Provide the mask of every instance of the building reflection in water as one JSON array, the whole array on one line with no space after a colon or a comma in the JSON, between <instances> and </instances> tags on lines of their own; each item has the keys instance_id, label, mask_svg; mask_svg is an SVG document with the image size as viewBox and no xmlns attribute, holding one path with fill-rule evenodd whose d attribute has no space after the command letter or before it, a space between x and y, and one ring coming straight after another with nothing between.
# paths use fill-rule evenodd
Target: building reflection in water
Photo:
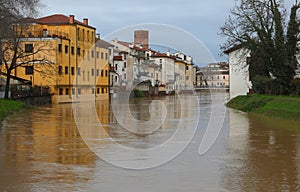
<instances>
[{"instance_id":1,"label":"building reflection in water","mask_svg":"<svg viewBox=\"0 0 300 192\"><path fill-rule=\"evenodd\" d=\"M300 136L299 132L291 131L292 130L300 127L300 123L275 119L253 114L248 114L237 112L232 110L230 113L230 135L228 149L228 154L224 165L222 169L223 173L222 175L224 188L228 189L230 191L300 191L300 186L299 179L300 167L299 146Z\"/></svg>"},{"instance_id":2,"label":"building reflection in water","mask_svg":"<svg viewBox=\"0 0 300 192\"><path fill-rule=\"evenodd\" d=\"M93 174L93 170L96 158L81 138L75 124L72 112L72 105L63 105L47 107L38 107L19 114L6 121L2 128L0 137L1 144L0 167L6 167L5 172L1 173L0 188L7 191L42 190L53 190L57 189L74 190L82 190L84 183L88 181ZM14 176L14 179L9 182L1 180L7 173ZM108 101L99 115L108 114ZM78 187L76 183L82 183Z\"/></svg>"}]
</instances>

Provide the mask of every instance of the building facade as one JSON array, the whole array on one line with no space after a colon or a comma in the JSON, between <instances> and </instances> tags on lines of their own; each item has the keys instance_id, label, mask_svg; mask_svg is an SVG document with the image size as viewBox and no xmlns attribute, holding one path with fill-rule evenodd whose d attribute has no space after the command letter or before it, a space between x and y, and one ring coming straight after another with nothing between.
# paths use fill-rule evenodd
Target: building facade
<instances>
[{"instance_id":1,"label":"building facade","mask_svg":"<svg viewBox=\"0 0 300 192\"><path fill-rule=\"evenodd\" d=\"M28 19L29 28L22 35L21 40L23 44L24 52L34 57L31 63L23 67L18 68L13 72L15 76L31 81L33 86L38 86L49 87L53 95L52 100L53 103L62 103L75 102L79 101L80 96L85 96L89 95L91 98L102 99L108 98L108 79L109 67L108 63L109 53L108 49L96 45L96 28L90 26L87 17L81 21L76 20L74 15L67 16L58 14L48 16L36 19ZM36 60L42 60L48 63L33 62ZM39 49L42 51L37 51Z\"/></svg>"}]
</instances>

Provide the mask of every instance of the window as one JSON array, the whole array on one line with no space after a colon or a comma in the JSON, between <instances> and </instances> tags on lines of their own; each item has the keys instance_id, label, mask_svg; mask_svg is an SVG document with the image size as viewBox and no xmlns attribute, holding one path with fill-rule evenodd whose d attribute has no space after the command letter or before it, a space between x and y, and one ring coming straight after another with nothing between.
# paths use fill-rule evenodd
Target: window
<instances>
[{"instance_id":1,"label":"window","mask_svg":"<svg viewBox=\"0 0 300 192\"><path fill-rule=\"evenodd\" d=\"M94 58L94 51L92 49L91 54L92 58Z\"/></svg>"},{"instance_id":2,"label":"window","mask_svg":"<svg viewBox=\"0 0 300 192\"><path fill-rule=\"evenodd\" d=\"M99 58L99 52L97 50L96 56L97 54L97 58Z\"/></svg>"},{"instance_id":3,"label":"window","mask_svg":"<svg viewBox=\"0 0 300 192\"><path fill-rule=\"evenodd\" d=\"M28 75L32 75L33 73L33 66L26 66L25 69L25 74Z\"/></svg>"},{"instance_id":4,"label":"window","mask_svg":"<svg viewBox=\"0 0 300 192\"><path fill-rule=\"evenodd\" d=\"M85 71L83 70L82 74L83 72L83 81L85 81Z\"/></svg>"},{"instance_id":5,"label":"window","mask_svg":"<svg viewBox=\"0 0 300 192\"><path fill-rule=\"evenodd\" d=\"M105 53L105 59L108 60L108 53Z\"/></svg>"},{"instance_id":6,"label":"window","mask_svg":"<svg viewBox=\"0 0 300 192\"><path fill-rule=\"evenodd\" d=\"M226 79L224 75L223 77L224 81Z\"/></svg>"},{"instance_id":7,"label":"window","mask_svg":"<svg viewBox=\"0 0 300 192\"><path fill-rule=\"evenodd\" d=\"M69 88L67 88L65 89L66 95L69 95Z\"/></svg>"},{"instance_id":8,"label":"window","mask_svg":"<svg viewBox=\"0 0 300 192\"><path fill-rule=\"evenodd\" d=\"M91 70L91 75L94 76L94 69Z\"/></svg>"},{"instance_id":9,"label":"window","mask_svg":"<svg viewBox=\"0 0 300 192\"><path fill-rule=\"evenodd\" d=\"M116 75L115 77L115 81L117 84L118 80L118 77Z\"/></svg>"},{"instance_id":10,"label":"window","mask_svg":"<svg viewBox=\"0 0 300 192\"><path fill-rule=\"evenodd\" d=\"M69 52L69 46L67 45L65 45L65 53L68 54Z\"/></svg>"},{"instance_id":11,"label":"window","mask_svg":"<svg viewBox=\"0 0 300 192\"><path fill-rule=\"evenodd\" d=\"M67 66L65 66L65 74L68 75L69 71L69 67Z\"/></svg>"},{"instance_id":12,"label":"window","mask_svg":"<svg viewBox=\"0 0 300 192\"><path fill-rule=\"evenodd\" d=\"M103 95L104 91L104 88L102 88L101 92Z\"/></svg>"},{"instance_id":13,"label":"window","mask_svg":"<svg viewBox=\"0 0 300 192\"><path fill-rule=\"evenodd\" d=\"M63 95L63 89L61 88L59 88L59 95Z\"/></svg>"},{"instance_id":14,"label":"window","mask_svg":"<svg viewBox=\"0 0 300 192\"><path fill-rule=\"evenodd\" d=\"M104 70L101 70L101 77L105 76L104 75Z\"/></svg>"},{"instance_id":15,"label":"window","mask_svg":"<svg viewBox=\"0 0 300 192\"><path fill-rule=\"evenodd\" d=\"M101 59L104 59L104 54L105 53L101 52Z\"/></svg>"},{"instance_id":16,"label":"window","mask_svg":"<svg viewBox=\"0 0 300 192\"><path fill-rule=\"evenodd\" d=\"M95 94L95 90L96 89L92 88L92 94Z\"/></svg>"},{"instance_id":17,"label":"window","mask_svg":"<svg viewBox=\"0 0 300 192\"><path fill-rule=\"evenodd\" d=\"M118 64L115 64L115 69L117 72L118 68Z\"/></svg>"},{"instance_id":18,"label":"window","mask_svg":"<svg viewBox=\"0 0 300 192\"><path fill-rule=\"evenodd\" d=\"M189 70L189 66L186 66L186 70Z\"/></svg>"},{"instance_id":19,"label":"window","mask_svg":"<svg viewBox=\"0 0 300 192\"><path fill-rule=\"evenodd\" d=\"M63 71L62 73L62 66L60 66L59 65L58 70L59 75L62 75Z\"/></svg>"},{"instance_id":20,"label":"window","mask_svg":"<svg viewBox=\"0 0 300 192\"><path fill-rule=\"evenodd\" d=\"M62 44L58 44L58 52L62 52Z\"/></svg>"},{"instance_id":21,"label":"window","mask_svg":"<svg viewBox=\"0 0 300 192\"><path fill-rule=\"evenodd\" d=\"M33 44L25 44L25 53L33 53Z\"/></svg>"},{"instance_id":22,"label":"window","mask_svg":"<svg viewBox=\"0 0 300 192\"><path fill-rule=\"evenodd\" d=\"M126 80L126 74L124 74L124 80Z\"/></svg>"},{"instance_id":23,"label":"window","mask_svg":"<svg viewBox=\"0 0 300 192\"><path fill-rule=\"evenodd\" d=\"M127 66L127 63L125 61L124 63L124 68L128 67Z\"/></svg>"},{"instance_id":24,"label":"window","mask_svg":"<svg viewBox=\"0 0 300 192\"><path fill-rule=\"evenodd\" d=\"M71 54L74 55L75 51L74 50L74 46L72 46L71 49Z\"/></svg>"},{"instance_id":25,"label":"window","mask_svg":"<svg viewBox=\"0 0 300 192\"><path fill-rule=\"evenodd\" d=\"M87 34L87 41L89 41L90 34L88 29Z\"/></svg>"},{"instance_id":26,"label":"window","mask_svg":"<svg viewBox=\"0 0 300 192\"><path fill-rule=\"evenodd\" d=\"M72 95L75 95L75 88L72 88Z\"/></svg>"},{"instance_id":27,"label":"window","mask_svg":"<svg viewBox=\"0 0 300 192\"><path fill-rule=\"evenodd\" d=\"M77 75L81 76L80 75L81 71L80 73L80 68L77 68Z\"/></svg>"},{"instance_id":28,"label":"window","mask_svg":"<svg viewBox=\"0 0 300 192\"><path fill-rule=\"evenodd\" d=\"M79 88L78 90L78 94L81 94L81 89Z\"/></svg>"},{"instance_id":29,"label":"window","mask_svg":"<svg viewBox=\"0 0 300 192\"><path fill-rule=\"evenodd\" d=\"M162 59L160 59L160 64L162 64Z\"/></svg>"},{"instance_id":30,"label":"window","mask_svg":"<svg viewBox=\"0 0 300 192\"><path fill-rule=\"evenodd\" d=\"M77 48L77 55L80 55L80 48Z\"/></svg>"},{"instance_id":31,"label":"window","mask_svg":"<svg viewBox=\"0 0 300 192\"><path fill-rule=\"evenodd\" d=\"M99 76L99 69L97 69L97 76Z\"/></svg>"},{"instance_id":32,"label":"window","mask_svg":"<svg viewBox=\"0 0 300 192\"><path fill-rule=\"evenodd\" d=\"M97 88L97 94L101 93L100 92L100 88Z\"/></svg>"},{"instance_id":33,"label":"window","mask_svg":"<svg viewBox=\"0 0 300 192\"><path fill-rule=\"evenodd\" d=\"M71 67L71 75L75 75L75 68L73 67Z\"/></svg>"},{"instance_id":34,"label":"window","mask_svg":"<svg viewBox=\"0 0 300 192\"><path fill-rule=\"evenodd\" d=\"M105 75L107 78L108 74L108 70L105 70Z\"/></svg>"},{"instance_id":35,"label":"window","mask_svg":"<svg viewBox=\"0 0 300 192\"><path fill-rule=\"evenodd\" d=\"M77 29L78 33L77 31L78 35L77 33L78 40L80 40L80 29L79 28Z\"/></svg>"}]
</instances>

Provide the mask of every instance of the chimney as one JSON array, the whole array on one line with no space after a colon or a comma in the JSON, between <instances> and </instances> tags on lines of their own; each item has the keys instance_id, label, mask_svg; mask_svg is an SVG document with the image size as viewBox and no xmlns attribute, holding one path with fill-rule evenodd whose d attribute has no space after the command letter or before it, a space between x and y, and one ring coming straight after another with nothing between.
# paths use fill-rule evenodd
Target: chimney
<instances>
[{"instance_id":1,"label":"chimney","mask_svg":"<svg viewBox=\"0 0 300 192\"><path fill-rule=\"evenodd\" d=\"M100 39L100 34L98 32L96 35L97 40L98 39Z\"/></svg>"},{"instance_id":2,"label":"chimney","mask_svg":"<svg viewBox=\"0 0 300 192\"><path fill-rule=\"evenodd\" d=\"M170 56L170 50L167 50L166 55L169 56Z\"/></svg>"},{"instance_id":3,"label":"chimney","mask_svg":"<svg viewBox=\"0 0 300 192\"><path fill-rule=\"evenodd\" d=\"M84 25L88 26L88 20L89 19L85 18L83 20Z\"/></svg>"},{"instance_id":4,"label":"chimney","mask_svg":"<svg viewBox=\"0 0 300 192\"><path fill-rule=\"evenodd\" d=\"M74 17L76 17L74 15L70 15L69 18L69 22L70 24L74 24L74 19L75 21Z\"/></svg>"}]
</instances>

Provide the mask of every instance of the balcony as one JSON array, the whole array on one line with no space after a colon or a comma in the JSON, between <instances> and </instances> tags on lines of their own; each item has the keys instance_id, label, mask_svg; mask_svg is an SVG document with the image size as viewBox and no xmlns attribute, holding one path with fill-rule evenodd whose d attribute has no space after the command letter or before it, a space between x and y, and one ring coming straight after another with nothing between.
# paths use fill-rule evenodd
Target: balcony
<instances>
[{"instance_id":1,"label":"balcony","mask_svg":"<svg viewBox=\"0 0 300 192\"><path fill-rule=\"evenodd\" d=\"M40 30L38 31L31 31L26 33L21 36L24 38L54 38L65 39L69 39L69 34L62 31L54 30Z\"/></svg>"}]
</instances>

